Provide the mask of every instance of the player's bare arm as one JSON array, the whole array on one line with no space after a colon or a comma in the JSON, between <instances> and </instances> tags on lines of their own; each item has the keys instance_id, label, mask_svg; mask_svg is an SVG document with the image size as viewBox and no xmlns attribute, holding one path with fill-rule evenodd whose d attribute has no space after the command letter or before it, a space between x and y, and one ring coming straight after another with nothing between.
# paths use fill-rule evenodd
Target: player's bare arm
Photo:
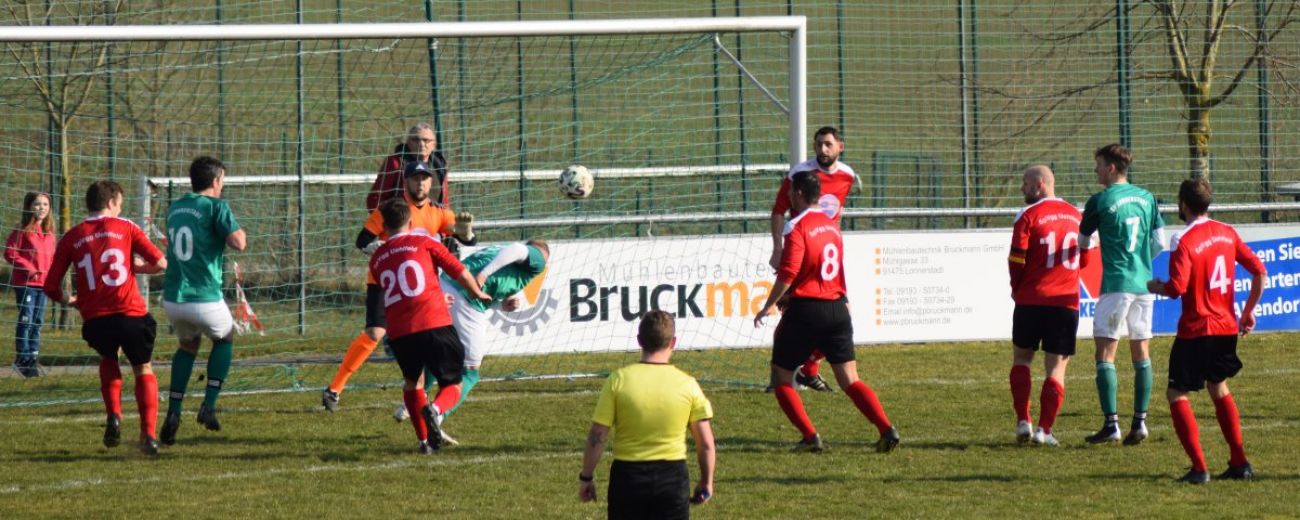
<instances>
[{"instance_id":1,"label":"player's bare arm","mask_svg":"<svg viewBox=\"0 0 1300 520\"><path fill-rule=\"evenodd\" d=\"M1244 336L1252 332L1256 325L1256 318L1254 312L1256 306L1262 295L1264 284L1264 280L1267 275L1267 271L1262 269L1259 273L1252 273L1252 279L1251 288L1239 319L1239 333Z\"/></svg>"},{"instance_id":2,"label":"player's bare arm","mask_svg":"<svg viewBox=\"0 0 1300 520\"><path fill-rule=\"evenodd\" d=\"M712 497L714 471L716 463L716 449L710 420L706 419L689 424L690 428L695 443L700 473L699 481L691 496L691 503L696 504L704 504Z\"/></svg>"},{"instance_id":3,"label":"player's bare arm","mask_svg":"<svg viewBox=\"0 0 1300 520\"><path fill-rule=\"evenodd\" d=\"M770 220L770 228L773 244L773 251L768 264L775 270L779 269L780 261L783 248L783 232L786 221L784 214L772 214Z\"/></svg>"},{"instance_id":4,"label":"player's bare arm","mask_svg":"<svg viewBox=\"0 0 1300 520\"><path fill-rule=\"evenodd\" d=\"M789 284L778 279L774 284L771 292L767 300L755 317L754 324L756 328L762 326L764 318L773 314L776 312L776 304L789 289Z\"/></svg>"},{"instance_id":5,"label":"player's bare arm","mask_svg":"<svg viewBox=\"0 0 1300 520\"><path fill-rule=\"evenodd\" d=\"M583 465L579 477L579 499L583 502L589 502L597 499L594 478L594 472L607 443L610 427L596 423L592 423L584 448Z\"/></svg>"},{"instance_id":6,"label":"player's bare arm","mask_svg":"<svg viewBox=\"0 0 1300 520\"><path fill-rule=\"evenodd\" d=\"M469 292L470 296L485 303L489 303L493 300L491 296L482 291L481 286L478 284L473 275L468 269L463 269L461 273L456 277L456 281L465 289Z\"/></svg>"},{"instance_id":7,"label":"player's bare arm","mask_svg":"<svg viewBox=\"0 0 1300 520\"><path fill-rule=\"evenodd\" d=\"M237 251L245 251L247 244L245 231L243 229L239 229L225 236L225 242L228 247Z\"/></svg>"}]
</instances>

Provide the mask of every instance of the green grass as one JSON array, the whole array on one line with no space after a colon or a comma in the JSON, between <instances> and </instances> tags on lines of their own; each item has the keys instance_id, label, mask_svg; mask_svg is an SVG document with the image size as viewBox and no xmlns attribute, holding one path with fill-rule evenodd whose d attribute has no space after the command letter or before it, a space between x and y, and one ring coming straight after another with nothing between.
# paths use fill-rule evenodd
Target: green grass
<instances>
[{"instance_id":1,"label":"green grass","mask_svg":"<svg viewBox=\"0 0 1300 520\"><path fill-rule=\"evenodd\" d=\"M1150 419L1152 437L1140 447L1085 446L1080 439L1099 425L1088 342L1070 370L1065 404L1055 430L1063 445L1056 450L1015 445L1006 378L1010 355L1004 343L973 343L864 347L859 349L860 373L873 385L904 438L900 451L882 456L871 451L876 434L842 394L800 394L831 450L819 456L786 452L796 433L758 384L704 384L714 407L719 454L715 499L693 511L700 518L1045 517L1066 514L1078 518L1125 516L1182 517L1291 517L1300 480L1300 460L1293 455L1300 417L1294 406L1300 368L1292 352L1294 333L1247 337L1239 350L1247 368L1231 384L1240 406L1248 453L1259 474L1254 482L1214 482L1201 488L1173 484L1188 464L1171 428L1166 407L1157 394ZM410 517L420 515L456 518L601 518L603 506L577 503L575 478L582 443L601 380L590 379L484 383L447 426L464 444L430 458L416 455L409 423L396 424L388 417L401 394L394 387L361 389L345 392L340 413L321 413L316 392L224 396L221 405L224 432L208 433L192 421L198 398L191 397L178 444L149 461L127 446L109 450L100 445L102 407L90 404L5 409L0 425L0 517L130 517L178 514L216 518L269 517ZM761 350L681 353L679 365L709 381L718 365L731 367L722 380L762 368L768 352ZM1201 393L1193 401L1211 471L1223 470L1227 455L1207 396ZM1122 361L1120 403L1126 417L1131 403L1131 368ZM630 353L579 360L608 369L635 360ZM1158 338L1152 348L1157 371L1165 370L1170 339ZM361 370L375 377L397 373L391 364L373 364ZM78 385L88 399L97 395L91 383L64 378L59 384ZM138 424L128 401L124 429L129 439ZM608 454L597 473L603 497L609 459Z\"/></svg>"}]
</instances>

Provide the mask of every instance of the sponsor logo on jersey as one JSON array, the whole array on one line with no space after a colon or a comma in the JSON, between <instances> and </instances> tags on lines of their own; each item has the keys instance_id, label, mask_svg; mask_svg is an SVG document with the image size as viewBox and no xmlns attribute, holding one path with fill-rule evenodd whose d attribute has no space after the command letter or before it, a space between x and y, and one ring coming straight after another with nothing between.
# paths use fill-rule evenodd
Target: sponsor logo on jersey
<instances>
[{"instance_id":1,"label":"sponsor logo on jersey","mask_svg":"<svg viewBox=\"0 0 1300 520\"><path fill-rule=\"evenodd\" d=\"M840 203L838 198L830 194L822 194L818 200L818 204L820 211L828 217L832 219L836 218L840 211Z\"/></svg>"}]
</instances>

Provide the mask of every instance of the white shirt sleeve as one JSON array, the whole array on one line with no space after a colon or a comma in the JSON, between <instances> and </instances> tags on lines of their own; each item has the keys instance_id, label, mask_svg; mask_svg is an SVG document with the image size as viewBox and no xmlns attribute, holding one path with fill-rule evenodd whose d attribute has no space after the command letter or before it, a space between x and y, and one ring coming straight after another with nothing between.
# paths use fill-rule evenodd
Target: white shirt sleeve
<instances>
[{"instance_id":1,"label":"white shirt sleeve","mask_svg":"<svg viewBox=\"0 0 1300 520\"><path fill-rule=\"evenodd\" d=\"M479 272L480 276L488 277L497 271L513 263L527 261L529 253L528 246L522 243L515 243L501 248L496 257Z\"/></svg>"},{"instance_id":2,"label":"white shirt sleeve","mask_svg":"<svg viewBox=\"0 0 1300 520\"><path fill-rule=\"evenodd\" d=\"M1150 238L1150 245L1151 253L1153 257L1168 248L1169 243L1166 239L1163 227L1153 229Z\"/></svg>"}]
</instances>

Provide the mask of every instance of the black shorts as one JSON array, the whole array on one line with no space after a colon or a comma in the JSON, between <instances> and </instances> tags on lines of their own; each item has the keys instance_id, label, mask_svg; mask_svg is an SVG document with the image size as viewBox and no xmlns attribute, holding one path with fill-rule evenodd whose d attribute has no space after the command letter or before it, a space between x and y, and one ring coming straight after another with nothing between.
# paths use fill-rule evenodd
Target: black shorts
<instances>
[{"instance_id":1,"label":"black shorts","mask_svg":"<svg viewBox=\"0 0 1300 520\"><path fill-rule=\"evenodd\" d=\"M1016 304L1013 313L1013 344L1019 348L1037 351L1041 347L1044 352L1065 356L1074 356L1076 349L1076 338L1078 329L1079 311L1063 307Z\"/></svg>"},{"instance_id":2,"label":"black shorts","mask_svg":"<svg viewBox=\"0 0 1300 520\"><path fill-rule=\"evenodd\" d=\"M1190 339L1175 338L1169 360L1169 388L1187 392L1199 391L1204 388L1206 381L1218 383L1236 375L1243 366L1236 352L1237 335L1225 335L1223 336L1206 336Z\"/></svg>"},{"instance_id":3,"label":"black shorts","mask_svg":"<svg viewBox=\"0 0 1300 520\"><path fill-rule=\"evenodd\" d=\"M824 300L801 298L792 298L781 318L774 335L774 344L771 363L781 368L793 371L806 362L813 350L820 350L831 364L839 364L855 360L852 322L845 299Z\"/></svg>"},{"instance_id":4,"label":"black shorts","mask_svg":"<svg viewBox=\"0 0 1300 520\"><path fill-rule=\"evenodd\" d=\"M462 381L464 365L464 348L453 326L449 325L418 332L390 339L391 348L405 380L413 381L418 380L421 374L427 369L433 374L440 386L458 384Z\"/></svg>"},{"instance_id":5,"label":"black shorts","mask_svg":"<svg viewBox=\"0 0 1300 520\"><path fill-rule=\"evenodd\" d=\"M382 328L386 327L385 312L385 307L383 304L383 298L382 289L379 285L367 284L366 287L365 310L365 328L370 328L377 327Z\"/></svg>"},{"instance_id":6,"label":"black shorts","mask_svg":"<svg viewBox=\"0 0 1300 520\"><path fill-rule=\"evenodd\" d=\"M131 365L135 366L150 363L156 335L156 322L152 316L148 314L136 317L129 317L122 314L114 314L85 321L82 327L82 336L89 346L103 357L117 359L119 348L124 353Z\"/></svg>"},{"instance_id":7,"label":"black shorts","mask_svg":"<svg viewBox=\"0 0 1300 520\"><path fill-rule=\"evenodd\" d=\"M612 520L633 519L657 520L662 519L689 519L689 503L690 485L688 468L685 460L673 461L656 461L634 462L616 460L611 464L607 506L608 518Z\"/></svg>"}]
</instances>

